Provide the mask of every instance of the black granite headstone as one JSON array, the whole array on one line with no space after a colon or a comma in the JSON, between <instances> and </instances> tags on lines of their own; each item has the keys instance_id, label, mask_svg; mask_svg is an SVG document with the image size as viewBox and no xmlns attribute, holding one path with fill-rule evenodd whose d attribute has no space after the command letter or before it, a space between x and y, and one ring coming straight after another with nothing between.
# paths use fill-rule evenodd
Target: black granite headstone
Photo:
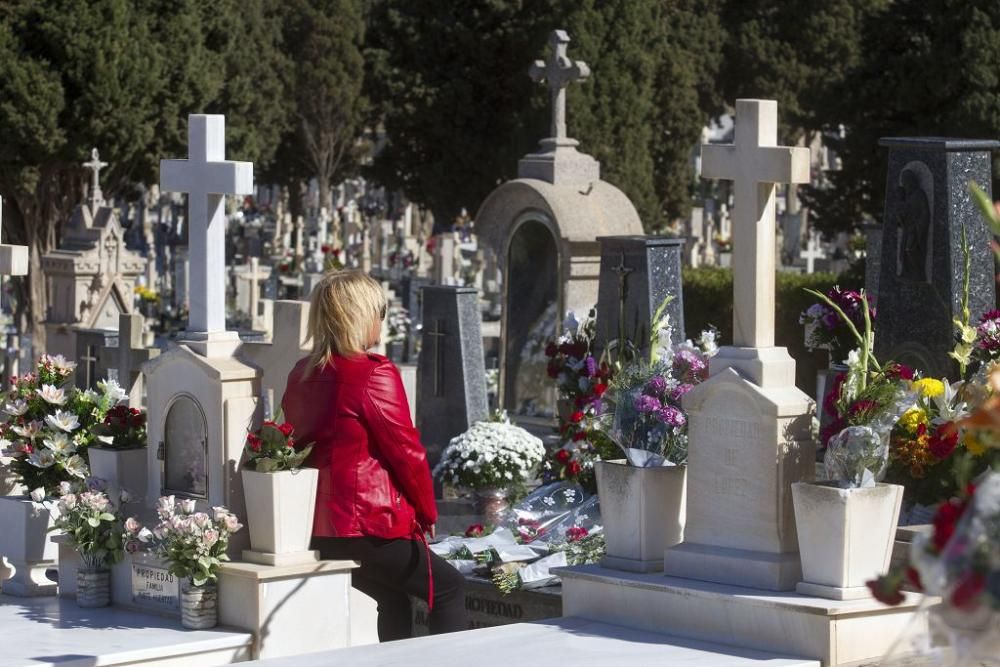
<instances>
[{"instance_id":1,"label":"black granite headstone","mask_svg":"<svg viewBox=\"0 0 1000 667\"><path fill-rule=\"evenodd\" d=\"M76 360L78 365L74 373L74 383L76 387L83 390L96 388L96 383L108 378L108 369L116 366L118 351L119 332L114 330L94 329L76 329Z\"/></svg>"},{"instance_id":2,"label":"black granite headstone","mask_svg":"<svg viewBox=\"0 0 1000 667\"><path fill-rule=\"evenodd\" d=\"M451 439L465 431L474 423L488 418L485 370L482 341L478 291L474 288L447 286L428 286L423 289L422 335L423 340L418 362L417 395L417 423L432 466L439 460L442 451Z\"/></svg>"},{"instance_id":3,"label":"black granite headstone","mask_svg":"<svg viewBox=\"0 0 1000 667\"><path fill-rule=\"evenodd\" d=\"M953 319L960 316L965 272L962 236L964 226L971 254L970 285L970 310L974 321L983 313L995 307L995 273L990 233L967 187L972 180L991 193L991 152L1000 146L998 141L933 138L883 138L879 144L889 148L885 211L882 230L880 274L877 285L876 355L883 360L891 359L917 368L932 376L956 378L958 365L947 356L955 344Z\"/></svg>"},{"instance_id":4,"label":"black granite headstone","mask_svg":"<svg viewBox=\"0 0 1000 667\"><path fill-rule=\"evenodd\" d=\"M672 297L667 309L672 327L672 340L676 345L685 339L681 269L685 239L653 236L616 236L597 238L601 245L601 258L596 329L596 349L602 352L608 341L618 339L622 333L644 355L648 354L650 329L654 315L666 298Z\"/></svg>"}]
</instances>

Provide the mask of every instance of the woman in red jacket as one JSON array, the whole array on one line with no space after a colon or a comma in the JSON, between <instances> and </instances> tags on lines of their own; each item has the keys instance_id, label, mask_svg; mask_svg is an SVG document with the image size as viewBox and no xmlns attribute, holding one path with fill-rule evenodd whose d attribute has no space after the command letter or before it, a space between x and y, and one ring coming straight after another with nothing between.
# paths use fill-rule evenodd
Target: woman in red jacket
<instances>
[{"instance_id":1,"label":"woman in red jacket","mask_svg":"<svg viewBox=\"0 0 1000 667\"><path fill-rule=\"evenodd\" d=\"M320 469L312 543L324 559L350 559L361 563L352 578L353 585L378 603L378 631L381 642L411 637L410 595L426 600L431 608L429 631L433 634L467 629L463 575L426 548L426 533L433 537L437 511L426 452L412 423L399 371L386 357L365 352L378 342L387 307L381 286L368 275L355 270L328 274L313 291L309 321L313 354L299 361L289 375L282 405L285 417L295 428L298 441L315 443L308 464Z\"/></svg>"}]
</instances>

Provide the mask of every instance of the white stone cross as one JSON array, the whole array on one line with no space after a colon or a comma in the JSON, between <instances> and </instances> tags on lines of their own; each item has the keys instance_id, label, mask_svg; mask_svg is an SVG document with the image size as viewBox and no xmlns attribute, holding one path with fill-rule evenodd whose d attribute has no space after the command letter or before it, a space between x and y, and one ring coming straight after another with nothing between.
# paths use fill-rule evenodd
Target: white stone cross
<instances>
[{"instance_id":1,"label":"white stone cross","mask_svg":"<svg viewBox=\"0 0 1000 667\"><path fill-rule=\"evenodd\" d=\"M29 255L27 246L2 244L0 242L0 276L26 275L28 273ZM0 227L2 227L2 198L0 198Z\"/></svg>"},{"instance_id":2,"label":"white stone cross","mask_svg":"<svg viewBox=\"0 0 1000 667\"><path fill-rule=\"evenodd\" d=\"M550 37L551 54L548 60L537 60L530 67L529 74L535 82L545 81L550 90L552 108L551 137L555 139L565 139L567 135L566 124L566 87L573 81L584 81L590 76L590 69L584 62L570 60L566 54L570 39L565 30L554 30Z\"/></svg>"},{"instance_id":3,"label":"white stone cross","mask_svg":"<svg viewBox=\"0 0 1000 667\"><path fill-rule=\"evenodd\" d=\"M224 195L229 194L244 195L253 193L253 163L225 160L225 116L193 114L189 116L189 155L187 160L161 160L160 188L165 192L188 193L190 274L188 290L189 310L188 332L201 335L225 331L226 276Z\"/></svg>"},{"instance_id":4,"label":"white stone cross","mask_svg":"<svg viewBox=\"0 0 1000 667\"><path fill-rule=\"evenodd\" d=\"M775 183L807 183L810 179L810 153L808 148L777 146L777 103L772 100L736 100L735 143L727 145L707 144L702 145L702 177L734 181L735 201L733 213L734 346L739 347L765 348L774 346L774 313L776 257L775 238Z\"/></svg>"},{"instance_id":5,"label":"white stone cross","mask_svg":"<svg viewBox=\"0 0 1000 667\"><path fill-rule=\"evenodd\" d=\"M251 326L256 329L260 323L259 307L260 299L260 284L270 277L270 271L260 271L259 258L254 256L249 258L249 271L237 274L237 280L246 280L249 284L249 302L248 307L250 311L251 321Z\"/></svg>"},{"instance_id":6,"label":"white stone cross","mask_svg":"<svg viewBox=\"0 0 1000 667\"><path fill-rule=\"evenodd\" d=\"M807 274L812 274L815 270L815 259L824 259L826 256L820 245L818 234L811 232L807 244L807 249L800 252L800 258L806 260L806 270Z\"/></svg>"},{"instance_id":7,"label":"white stone cross","mask_svg":"<svg viewBox=\"0 0 1000 667\"><path fill-rule=\"evenodd\" d=\"M92 171L91 184L89 199L91 211L96 214L98 208L105 204L100 186L99 175L100 171L109 164L100 160L98 150L95 146L91 152L91 160L82 164L82 166Z\"/></svg>"}]
</instances>

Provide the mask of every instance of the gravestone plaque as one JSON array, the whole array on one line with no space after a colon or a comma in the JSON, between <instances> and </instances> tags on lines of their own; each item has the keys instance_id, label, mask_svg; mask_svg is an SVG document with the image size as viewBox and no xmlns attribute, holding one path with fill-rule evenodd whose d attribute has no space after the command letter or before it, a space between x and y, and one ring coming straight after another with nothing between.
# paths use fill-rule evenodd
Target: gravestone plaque
<instances>
[{"instance_id":1,"label":"gravestone plaque","mask_svg":"<svg viewBox=\"0 0 1000 667\"><path fill-rule=\"evenodd\" d=\"M681 271L685 239L647 236L598 237L602 249L596 329L597 351L602 351L609 341L616 340L622 335L636 347L644 357L649 354L649 341L653 317L665 300L671 298L666 310L672 327L671 338L675 344L685 341Z\"/></svg>"},{"instance_id":2,"label":"gravestone plaque","mask_svg":"<svg viewBox=\"0 0 1000 667\"><path fill-rule=\"evenodd\" d=\"M164 492L192 498L207 498L208 486L207 469L208 447L206 422L202 411L196 402L183 394L177 398L167 413L163 449L165 475Z\"/></svg>"},{"instance_id":3,"label":"gravestone plaque","mask_svg":"<svg viewBox=\"0 0 1000 667\"><path fill-rule=\"evenodd\" d=\"M117 331L101 329L76 329L76 353L77 367L74 373L75 386L81 389L95 389L97 382L108 377L108 368L115 365L119 335Z\"/></svg>"},{"instance_id":4,"label":"gravestone plaque","mask_svg":"<svg viewBox=\"0 0 1000 667\"><path fill-rule=\"evenodd\" d=\"M506 595L499 591L492 582L478 577L466 577L465 601L468 623L468 630L520 623L526 623L562 617L562 603L561 586L557 585L529 590L518 590ZM413 617L413 636L425 636L429 634L429 615L426 602L417 598L411 598Z\"/></svg>"},{"instance_id":5,"label":"gravestone plaque","mask_svg":"<svg viewBox=\"0 0 1000 667\"><path fill-rule=\"evenodd\" d=\"M452 438L467 430L469 426L488 417L485 370L477 289L472 288L445 286L428 286L423 289L423 341L418 363L417 423L432 466L436 464L443 449Z\"/></svg>"},{"instance_id":6,"label":"gravestone plaque","mask_svg":"<svg viewBox=\"0 0 1000 667\"><path fill-rule=\"evenodd\" d=\"M132 562L132 603L138 606L149 609L159 609L167 611L179 611L179 581L167 568L159 567L139 562Z\"/></svg>"},{"instance_id":7,"label":"gravestone plaque","mask_svg":"<svg viewBox=\"0 0 1000 667\"><path fill-rule=\"evenodd\" d=\"M552 417L555 413L555 388L547 376L547 357L543 354L547 342L556 336L564 313L558 312L559 288L559 260L555 237L543 222L529 220L518 227L510 241L506 277L506 309L504 340L503 402L505 409L514 415ZM586 313L577 313L581 319Z\"/></svg>"},{"instance_id":8,"label":"gravestone plaque","mask_svg":"<svg viewBox=\"0 0 1000 667\"><path fill-rule=\"evenodd\" d=\"M974 181L991 194L991 152L1000 146L998 141L931 138L883 138L879 143L889 149L885 209L882 231L880 275L877 285L876 355L881 359L892 359L919 369L932 376L958 378L957 364L947 356L954 346L954 318L960 317L965 272L962 233L964 228L971 255L970 284L970 307L973 323L984 313L995 308L995 276L991 237L967 186Z\"/></svg>"}]
</instances>

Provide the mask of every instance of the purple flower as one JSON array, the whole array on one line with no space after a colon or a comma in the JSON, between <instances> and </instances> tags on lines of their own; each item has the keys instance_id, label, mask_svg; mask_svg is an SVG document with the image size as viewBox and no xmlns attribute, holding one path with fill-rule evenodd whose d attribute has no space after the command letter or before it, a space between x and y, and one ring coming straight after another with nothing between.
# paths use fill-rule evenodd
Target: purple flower
<instances>
[{"instance_id":1,"label":"purple flower","mask_svg":"<svg viewBox=\"0 0 1000 667\"><path fill-rule=\"evenodd\" d=\"M585 363L586 373L587 377L593 377L597 374L599 369L597 360L592 356L587 356Z\"/></svg>"},{"instance_id":2,"label":"purple flower","mask_svg":"<svg viewBox=\"0 0 1000 667\"><path fill-rule=\"evenodd\" d=\"M678 351L674 358L674 368L675 374L681 378L703 380L707 372L707 364L705 358L696 351L688 349L683 349Z\"/></svg>"},{"instance_id":3,"label":"purple flower","mask_svg":"<svg viewBox=\"0 0 1000 667\"><path fill-rule=\"evenodd\" d=\"M667 380L662 376L655 376L647 382L645 389L645 393L650 396L661 396L667 389Z\"/></svg>"},{"instance_id":4,"label":"purple flower","mask_svg":"<svg viewBox=\"0 0 1000 667\"><path fill-rule=\"evenodd\" d=\"M677 402L693 388L693 384L686 383L682 383L675 387L671 394L671 400Z\"/></svg>"},{"instance_id":5,"label":"purple flower","mask_svg":"<svg viewBox=\"0 0 1000 667\"><path fill-rule=\"evenodd\" d=\"M660 401L655 397L643 394L635 398L634 408L638 411L644 413L655 413L663 407Z\"/></svg>"},{"instance_id":6,"label":"purple flower","mask_svg":"<svg viewBox=\"0 0 1000 667\"><path fill-rule=\"evenodd\" d=\"M671 426L678 427L684 426L686 422L686 417L682 411L671 405L665 405L656 412L656 417L662 422Z\"/></svg>"}]
</instances>

